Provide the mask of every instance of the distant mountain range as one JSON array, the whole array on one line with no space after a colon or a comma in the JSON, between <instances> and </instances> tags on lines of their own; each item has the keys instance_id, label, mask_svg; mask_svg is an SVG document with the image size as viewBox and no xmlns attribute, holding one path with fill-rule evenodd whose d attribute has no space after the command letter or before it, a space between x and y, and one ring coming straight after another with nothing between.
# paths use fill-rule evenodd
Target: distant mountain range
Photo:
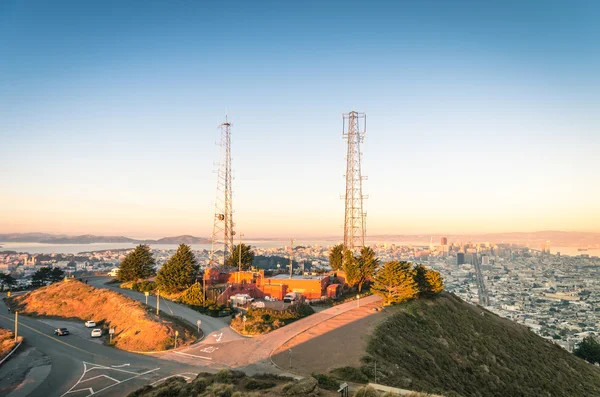
<instances>
[{"instance_id":1,"label":"distant mountain range","mask_svg":"<svg viewBox=\"0 0 600 397\"><path fill-rule=\"evenodd\" d=\"M182 243L189 244L206 244L212 241L207 238L185 235L170 237L165 237L157 240L147 239L146 240L134 239L122 236L107 236L85 235L76 236L60 235L41 233L13 233L11 234L0 234L0 242L40 243L51 244L82 244L105 243L120 243L143 244L178 244Z\"/></svg>"}]
</instances>

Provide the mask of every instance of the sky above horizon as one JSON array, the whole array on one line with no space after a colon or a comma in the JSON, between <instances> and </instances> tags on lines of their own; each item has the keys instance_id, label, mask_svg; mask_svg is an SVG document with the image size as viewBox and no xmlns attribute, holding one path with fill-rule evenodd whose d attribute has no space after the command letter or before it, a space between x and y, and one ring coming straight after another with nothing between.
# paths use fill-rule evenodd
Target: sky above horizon
<instances>
[{"instance_id":1,"label":"sky above horizon","mask_svg":"<svg viewBox=\"0 0 600 397\"><path fill-rule=\"evenodd\" d=\"M363 149L368 234L465 233L552 230L600 231L600 23L600 4L596 1L470 1L271 2L55 1L0 1L0 232L39 232L147 236L190 234L207 237L212 231L216 184L215 163L219 158L217 125L227 116L232 123L233 182L236 229L247 236L318 236L343 234L345 153L341 114L353 110L367 113L368 129Z\"/></svg>"}]
</instances>

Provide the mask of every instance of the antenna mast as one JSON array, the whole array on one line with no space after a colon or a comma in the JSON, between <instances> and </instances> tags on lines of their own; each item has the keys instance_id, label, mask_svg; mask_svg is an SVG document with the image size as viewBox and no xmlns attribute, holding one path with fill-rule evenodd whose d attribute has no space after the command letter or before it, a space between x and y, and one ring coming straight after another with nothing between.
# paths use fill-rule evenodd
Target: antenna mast
<instances>
[{"instance_id":1,"label":"antenna mast","mask_svg":"<svg viewBox=\"0 0 600 397\"><path fill-rule=\"evenodd\" d=\"M344 231L344 248L354 253L364 247L365 235L365 222L366 214L363 210L363 199L368 198L362 194L362 181L366 179L361 173L361 157L360 144L364 141L364 137L366 132L366 114L353 111L343 115L343 138L347 141L346 172L345 214Z\"/></svg>"},{"instance_id":2,"label":"antenna mast","mask_svg":"<svg viewBox=\"0 0 600 397\"><path fill-rule=\"evenodd\" d=\"M215 207L215 212L210 259L210 266L220 265L224 266L226 261L232 253L233 247L234 225L232 215L232 178L231 155L231 133L230 129L231 125L228 121L226 115L226 121L219 126L221 131L219 167L217 173L217 189ZM222 253L219 252L222 245Z\"/></svg>"}]
</instances>

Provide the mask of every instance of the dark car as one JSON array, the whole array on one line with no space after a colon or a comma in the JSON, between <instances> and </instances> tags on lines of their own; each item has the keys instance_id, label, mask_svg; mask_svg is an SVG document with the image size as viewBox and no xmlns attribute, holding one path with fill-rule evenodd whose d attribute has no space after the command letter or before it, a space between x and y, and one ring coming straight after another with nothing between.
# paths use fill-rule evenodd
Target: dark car
<instances>
[{"instance_id":1,"label":"dark car","mask_svg":"<svg viewBox=\"0 0 600 397\"><path fill-rule=\"evenodd\" d=\"M59 328L54 331L54 334L58 336L62 336L69 335L69 332L67 328Z\"/></svg>"}]
</instances>

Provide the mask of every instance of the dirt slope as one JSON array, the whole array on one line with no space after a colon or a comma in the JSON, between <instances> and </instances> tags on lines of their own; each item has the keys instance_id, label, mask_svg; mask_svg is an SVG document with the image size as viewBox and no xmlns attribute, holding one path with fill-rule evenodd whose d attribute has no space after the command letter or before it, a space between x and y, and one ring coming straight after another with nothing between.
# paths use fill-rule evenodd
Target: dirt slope
<instances>
[{"instance_id":1,"label":"dirt slope","mask_svg":"<svg viewBox=\"0 0 600 397\"><path fill-rule=\"evenodd\" d=\"M172 348L174 343L175 331L179 331L178 346L192 343L195 338L191 331L171 321L173 320L159 318L142 304L113 291L98 289L77 281L63 281L36 290L23 295L10 298L9 303L14 310L19 310L20 314L50 317L58 317L83 321L93 320L104 328L115 327L115 334L113 338L114 345L118 348L131 351L157 351Z\"/></svg>"}]
</instances>

